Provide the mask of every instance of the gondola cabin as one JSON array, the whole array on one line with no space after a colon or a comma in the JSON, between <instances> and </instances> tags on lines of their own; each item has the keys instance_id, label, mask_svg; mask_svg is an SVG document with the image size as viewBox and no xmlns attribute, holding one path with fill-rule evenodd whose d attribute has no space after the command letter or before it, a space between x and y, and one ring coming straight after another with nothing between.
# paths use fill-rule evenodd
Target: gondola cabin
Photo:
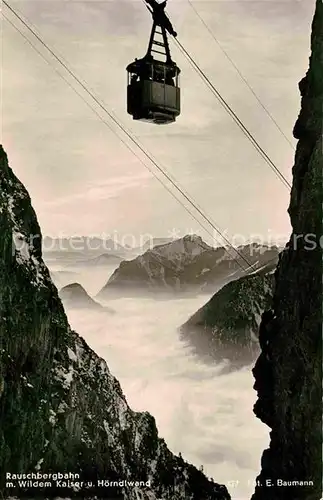
<instances>
[{"instance_id":1,"label":"gondola cabin","mask_svg":"<svg viewBox=\"0 0 323 500\"><path fill-rule=\"evenodd\" d=\"M153 18L153 23L147 53L142 59L137 59L127 66L128 77L127 92L127 111L134 119L157 124L166 124L175 122L176 118L180 113L180 96L179 77L180 71L175 62L172 61L166 32L175 37L177 36L168 17L165 12L166 1L159 3L155 0L145 0ZM159 60L153 57L153 53L163 55L166 61Z\"/></svg>"},{"instance_id":2,"label":"gondola cabin","mask_svg":"<svg viewBox=\"0 0 323 500\"><path fill-rule=\"evenodd\" d=\"M174 122L180 113L180 97L179 78L180 70L174 63L168 64L161 61L141 59L129 64L127 68L128 75L127 98L127 112L132 116L134 120L139 120L157 124L165 124Z\"/></svg>"}]
</instances>

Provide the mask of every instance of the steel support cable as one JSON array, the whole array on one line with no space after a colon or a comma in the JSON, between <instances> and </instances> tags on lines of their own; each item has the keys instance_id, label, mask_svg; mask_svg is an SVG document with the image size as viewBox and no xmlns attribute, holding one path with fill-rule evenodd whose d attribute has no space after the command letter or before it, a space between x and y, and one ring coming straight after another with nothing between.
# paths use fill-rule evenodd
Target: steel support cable
<instances>
[{"instance_id":1,"label":"steel support cable","mask_svg":"<svg viewBox=\"0 0 323 500\"><path fill-rule=\"evenodd\" d=\"M210 236L212 236L208 231L187 207L184 206L181 201L169 188L160 178L156 176L154 172L143 161L136 153L116 132L107 121L104 120L100 114L96 111L94 107L90 105L71 83L65 78L63 74L58 71L52 64L22 32L10 21L4 13L2 13L3 16L7 21L28 43L41 57L66 83L82 100L96 115L100 119L123 143L135 156L154 176L165 188L188 212L201 226ZM254 273L267 265L273 261L277 258L272 258L264 264L262 264L257 267L253 264L248 263L249 265L248 267L254 268ZM177 277L181 277L173 270L175 269L169 267L162 263L165 268L173 272ZM153 258L157 261L155 262L161 263L157 257L157 253L153 251ZM243 268L237 259L233 258L244 272L248 269ZM228 251L228 249L225 249L228 254L232 257L232 256ZM231 245L234 250L236 249Z\"/></svg>"},{"instance_id":2,"label":"steel support cable","mask_svg":"<svg viewBox=\"0 0 323 500\"><path fill-rule=\"evenodd\" d=\"M103 119L101 115L97 112L95 108L89 104L83 96L68 80L62 73L55 68L52 64L22 32L10 20L3 12L2 15L6 20L26 41L42 58L66 83L81 99L93 112L100 120L103 124L107 126L121 141L130 152L137 158L139 162L143 164L161 184L179 203L206 232L210 236L212 237L212 233L204 226L202 224L199 220L182 202L158 176L154 172L138 155L131 146L125 142L123 138L117 134L117 133L107 121Z\"/></svg>"},{"instance_id":3,"label":"steel support cable","mask_svg":"<svg viewBox=\"0 0 323 500\"><path fill-rule=\"evenodd\" d=\"M73 78L108 115L113 121L151 162L167 179L193 207L210 225L237 255L246 263L248 267L254 268L254 265L247 260L243 254L241 254L212 222L203 212L199 207L195 205L186 193L176 185L176 183L158 164L150 154L146 152L144 148L131 135L108 110L77 76L69 68L65 62L59 57L56 54L42 39L28 24L22 17L17 14L13 8L4 0L2 1L9 9L36 38L64 68ZM149 167L136 155L147 169ZM235 259L239 266L245 271L245 269L241 266L240 262ZM176 197L175 199L180 202L181 206L188 210ZM133 150L130 147L129 149L135 154ZM174 196L174 195L169 189L168 191ZM124 140L117 135L119 139ZM16 27L15 28L22 34ZM197 222L201 225L200 221ZM201 227L205 230L204 226Z\"/></svg>"},{"instance_id":4,"label":"steel support cable","mask_svg":"<svg viewBox=\"0 0 323 500\"><path fill-rule=\"evenodd\" d=\"M238 67L229 55L227 51L224 49L219 41L216 37L211 29L199 13L191 0L187 0L192 9L195 13L210 35L228 60L235 69L238 74L253 95L257 101L282 135L295 152L295 147L289 139L273 116L263 103L259 97L241 72Z\"/></svg>"},{"instance_id":5,"label":"steel support cable","mask_svg":"<svg viewBox=\"0 0 323 500\"><path fill-rule=\"evenodd\" d=\"M205 73L199 66L177 38L179 37L173 37L175 41L184 55L190 63L193 68L207 85L212 92L220 103L229 114L234 120L242 131L250 141L255 148L260 154L278 177L288 189L291 189L291 185L279 169L273 162L246 127L220 93L215 87ZM149 11L150 11L145 0L142 1Z\"/></svg>"},{"instance_id":6,"label":"steel support cable","mask_svg":"<svg viewBox=\"0 0 323 500\"><path fill-rule=\"evenodd\" d=\"M7 17L3 12L2 15L6 20L28 43L42 58L66 83L82 100L96 115L100 120L104 124L111 130L136 157L136 158L148 168L153 175L163 186L188 212L201 226L211 237L212 235L208 231L188 208L183 205L180 199L176 197L176 196L162 180L158 177L155 174L148 165L144 164L143 161L136 153L116 132L107 121L103 119L101 115L96 111L94 107L90 105L72 84L65 78L63 74L56 69L52 64L37 48ZM180 278L180 275L172 268L160 262L158 258L158 254L156 252L152 252L153 259L158 263L163 265L167 269L175 274L176 277ZM246 271L246 269L242 267L238 261L237 262L243 271Z\"/></svg>"},{"instance_id":7,"label":"steel support cable","mask_svg":"<svg viewBox=\"0 0 323 500\"><path fill-rule=\"evenodd\" d=\"M178 39L179 38L174 38L174 40L197 73L198 73L210 89L220 103L233 119L242 131L250 141L254 147L260 154L285 186L286 188L291 189L291 185L279 169L273 162L264 150L258 143L252 134L246 127L223 97L210 80L205 73L194 60Z\"/></svg>"}]
</instances>

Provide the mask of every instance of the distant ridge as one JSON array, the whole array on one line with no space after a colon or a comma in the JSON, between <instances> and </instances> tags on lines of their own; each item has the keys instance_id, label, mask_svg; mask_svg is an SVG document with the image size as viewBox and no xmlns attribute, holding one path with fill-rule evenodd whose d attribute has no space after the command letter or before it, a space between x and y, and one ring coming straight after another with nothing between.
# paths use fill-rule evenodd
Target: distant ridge
<instances>
[{"instance_id":1,"label":"distant ridge","mask_svg":"<svg viewBox=\"0 0 323 500\"><path fill-rule=\"evenodd\" d=\"M255 243L250 245L239 247L240 257L232 251L228 253L225 247L213 248L204 242L200 236L194 235L188 235L183 238L159 245L139 256L131 260L121 262L106 284L99 293L98 297L103 298L108 297L110 293L132 294L138 291L145 293L157 292L172 293L211 293L220 285L254 271L253 267L246 270L245 260L258 269L270 263L274 268L278 262L279 248L262 246Z\"/></svg>"},{"instance_id":2,"label":"distant ridge","mask_svg":"<svg viewBox=\"0 0 323 500\"><path fill-rule=\"evenodd\" d=\"M99 310L99 311L114 312L113 310L103 306L90 297L86 291L83 286L78 283L73 283L63 287L59 292L59 296L63 303L65 307L70 308L85 308Z\"/></svg>"}]
</instances>

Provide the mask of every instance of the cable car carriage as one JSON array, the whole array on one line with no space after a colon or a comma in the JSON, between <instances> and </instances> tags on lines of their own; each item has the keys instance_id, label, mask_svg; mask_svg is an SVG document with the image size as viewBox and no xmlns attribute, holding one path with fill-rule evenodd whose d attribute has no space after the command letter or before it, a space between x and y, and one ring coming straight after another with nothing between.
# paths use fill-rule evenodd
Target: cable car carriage
<instances>
[{"instance_id":1,"label":"cable car carriage","mask_svg":"<svg viewBox=\"0 0 323 500\"><path fill-rule=\"evenodd\" d=\"M146 55L141 59L137 59L127 66L128 77L127 96L127 112L132 116L134 120L139 120L157 124L165 124L175 122L176 118L180 113L180 98L179 77L180 71L175 62L172 61L167 37L167 32L176 37L177 35L173 28L171 23L164 10L166 5L166 1L160 4L153 0L145 0L152 8L147 7L153 15L153 25ZM162 55L167 59L164 61L158 60L153 57L152 53L157 53ZM161 35L162 40L156 39L156 35ZM157 46L160 50L155 50L152 46ZM161 31L156 31L158 26Z\"/></svg>"}]
</instances>

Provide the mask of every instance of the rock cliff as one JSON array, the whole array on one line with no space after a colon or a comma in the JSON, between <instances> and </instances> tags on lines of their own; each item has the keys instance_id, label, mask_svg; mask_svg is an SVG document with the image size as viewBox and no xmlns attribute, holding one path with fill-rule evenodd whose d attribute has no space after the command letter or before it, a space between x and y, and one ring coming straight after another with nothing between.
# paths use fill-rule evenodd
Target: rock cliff
<instances>
[{"instance_id":1,"label":"rock cliff","mask_svg":"<svg viewBox=\"0 0 323 500\"><path fill-rule=\"evenodd\" d=\"M106 362L95 354L81 337L70 328L56 288L42 259L40 228L28 194L8 165L6 154L0 146L0 409L0 498L7 498L11 496L30 499L81 498L144 500L224 500L231 499L225 487L208 480L202 473L169 451L163 439L159 438L154 419L149 413L136 413L129 408L118 382L110 372ZM80 474L81 485L75 475L76 484L57 482L54 476L44 478L48 484L44 487L21 483L13 476L5 478L7 474ZM138 481L137 484L123 484L118 481ZM109 486L98 481L110 481ZM37 476L31 479L36 484Z\"/></svg>"},{"instance_id":2,"label":"rock cliff","mask_svg":"<svg viewBox=\"0 0 323 500\"><path fill-rule=\"evenodd\" d=\"M264 315L259 334L262 352L254 367L255 387L259 395L254 410L256 415L271 428L269 449L265 450L262 457L261 470L252 500L320 500L322 496L322 205L322 173L323 169L322 148L323 70L323 6L321 0L317 0L312 29L310 66L306 75L299 84L301 96L301 111L294 128L294 136L298 140L293 171L293 182L289 211L293 231L289 243L281 255L275 278L276 284L273 300L273 309Z\"/></svg>"},{"instance_id":3,"label":"rock cliff","mask_svg":"<svg viewBox=\"0 0 323 500\"><path fill-rule=\"evenodd\" d=\"M220 361L225 358L238 366L252 363L259 353L258 331L263 311L272 305L273 286L274 282L273 271L269 273L260 272L240 278L227 284L220 290L182 326L180 330L182 339L189 342L194 348L197 354L201 357Z\"/></svg>"}]
</instances>

